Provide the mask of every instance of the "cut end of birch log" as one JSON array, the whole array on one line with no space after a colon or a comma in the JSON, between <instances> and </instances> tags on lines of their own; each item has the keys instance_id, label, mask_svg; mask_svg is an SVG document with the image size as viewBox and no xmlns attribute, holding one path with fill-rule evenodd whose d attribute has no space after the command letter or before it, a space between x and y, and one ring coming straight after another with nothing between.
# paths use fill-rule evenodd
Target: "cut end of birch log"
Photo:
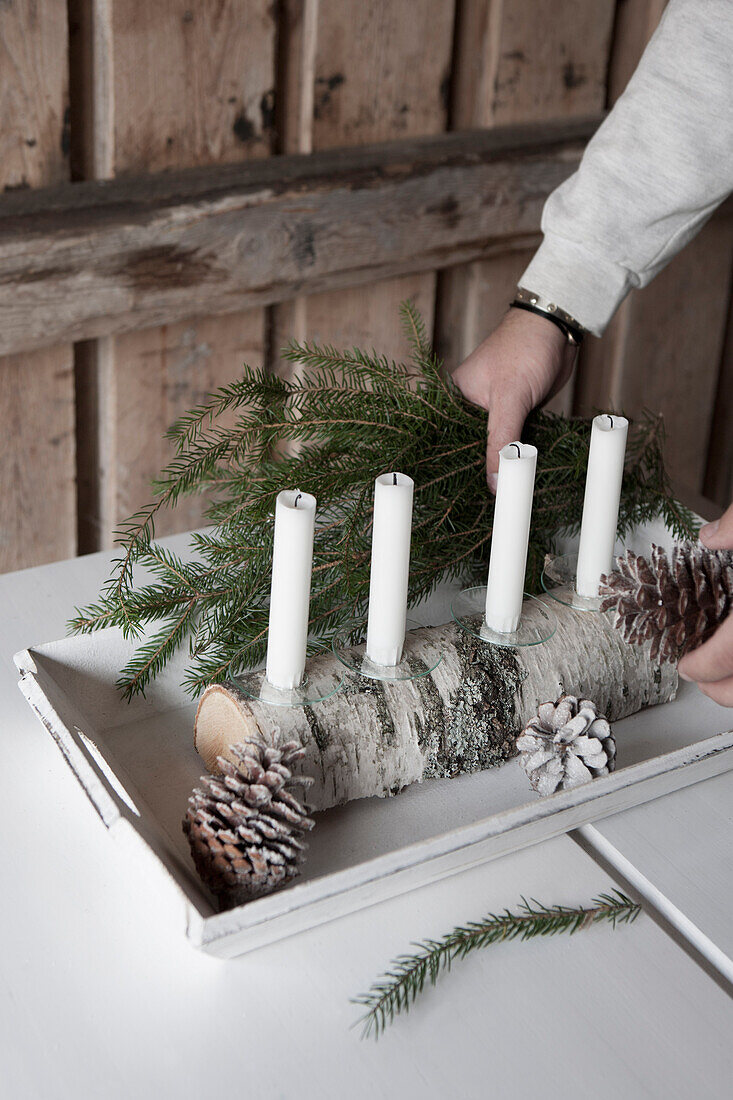
<instances>
[{"instance_id":1,"label":"cut end of birch log","mask_svg":"<svg viewBox=\"0 0 733 1100\"><path fill-rule=\"evenodd\" d=\"M649 648L626 644L607 614L578 612L556 604L557 631L545 644L518 650L490 646L467 634L453 622L413 632L416 669L432 667L436 653L442 654L442 661L431 673L415 680L392 683L348 677L339 693L312 707L275 707L250 699L233 682L209 687L202 696L195 719L194 744L209 771L217 771L217 756L229 757L232 743L255 739L272 746L295 740L306 750L301 771L315 779L308 798L311 809L320 810L361 797L394 795L413 782L474 772L500 764L516 754L516 738L542 702L552 701L565 692L593 700L611 722L649 706L674 699L677 683L676 667L650 660ZM341 667L333 656L325 653L309 662L309 681L325 690L339 679ZM623 766L623 742L618 748Z\"/></svg>"}]
</instances>

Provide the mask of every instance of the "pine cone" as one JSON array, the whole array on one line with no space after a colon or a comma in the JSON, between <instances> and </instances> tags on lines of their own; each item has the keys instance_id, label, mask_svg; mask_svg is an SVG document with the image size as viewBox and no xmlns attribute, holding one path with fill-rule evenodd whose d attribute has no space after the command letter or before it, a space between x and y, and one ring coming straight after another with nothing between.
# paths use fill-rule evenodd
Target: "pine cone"
<instances>
[{"instance_id":1,"label":"pine cone","mask_svg":"<svg viewBox=\"0 0 733 1100\"><path fill-rule=\"evenodd\" d=\"M688 542L675 545L670 560L663 548L653 545L650 561L629 551L617 559L619 569L601 578L602 610L615 610L615 626L620 628L626 641L640 645L651 639L651 658L674 661L706 640L729 611L733 600L733 554L728 551L711 551L699 544Z\"/></svg>"},{"instance_id":2,"label":"pine cone","mask_svg":"<svg viewBox=\"0 0 733 1100\"><path fill-rule=\"evenodd\" d=\"M560 788L570 788L611 772L615 766L615 741L608 722L604 716L598 714L595 704L588 700L578 700L575 696L563 695L554 703L544 703L539 708L537 716L530 720L517 741L521 764L528 776L532 787L542 795L550 794Z\"/></svg>"},{"instance_id":3,"label":"pine cone","mask_svg":"<svg viewBox=\"0 0 733 1100\"><path fill-rule=\"evenodd\" d=\"M298 875L307 847L300 837L315 824L304 806L290 793L294 785L308 786L313 780L306 777L293 777L289 768L305 754L297 742L290 742L277 749L254 742L243 742L230 748L237 760L236 766L220 756L217 762L223 775L201 777L201 787L193 790L183 825L199 875L219 899L222 908L236 905L272 891Z\"/></svg>"}]
</instances>

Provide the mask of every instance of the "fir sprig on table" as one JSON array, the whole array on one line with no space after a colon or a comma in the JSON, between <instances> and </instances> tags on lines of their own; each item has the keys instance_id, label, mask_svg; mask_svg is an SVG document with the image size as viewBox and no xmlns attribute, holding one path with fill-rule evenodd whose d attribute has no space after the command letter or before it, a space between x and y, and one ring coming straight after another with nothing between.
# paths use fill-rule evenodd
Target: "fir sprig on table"
<instances>
[{"instance_id":1,"label":"fir sprig on table","mask_svg":"<svg viewBox=\"0 0 733 1100\"><path fill-rule=\"evenodd\" d=\"M373 480L380 473L401 469L416 480L409 597L411 604L428 595L443 577L479 578L486 572L494 506L485 481L486 413L464 401L430 347L422 320L409 302L401 310L412 348L409 363L396 363L375 352L294 343L286 353L293 375L287 379L245 366L242 375L176 422L168 433L177 453L161 474L154 503L127 521L117 534L121 553L97 602L76 614L70 629L84 633L115 624L139 643L118 681L127 698L144 691L180 646L188 644L190 653L184 685L191 694L263 660L266 644L274 503L280 489L299 487L318 499L311 606L313 640L328 643L335 630L367 613ZM539 448L527 581L530 590L538 588L541 563L557 534L578 530L581 516L591 422L538 411L527 422L524 438ZM664 467L661 420L646 415L631 430L619 521L621 533L660 512L679 538L694 534L693 516L674 501ZM154 542L155 515L185 495L206 490L211 495L207 515L214 529L191 535L192 555L180 556Z\"/></svg>"},{"instance_id":2,"label":"fir sprig on table","mask_svg":"<svg viewBox=\"0 0 733 1100\"><path fill-rule=\"evenodd\" d=\"M417 949L413 954L403 955L394 960L386 974L375 982L367 993L354 998L352 1002L367 1009L361 1020L363 1037L380 1035L399 1013L407 1012L427 984L435 985L441 973L450 969L454 960L463 958L471 952L501 941L516 939L522 940L564 932L574 933L598 922L609 922L613 926L634 921L641 911L641 906L619 891L593 898L589 907L545 906L536 901L529 902L523 898L517 914L506 910L499 914L490 914L480 921L456 928L439 940L427 940L415 945Z\"/></svg>"}]
</instances>

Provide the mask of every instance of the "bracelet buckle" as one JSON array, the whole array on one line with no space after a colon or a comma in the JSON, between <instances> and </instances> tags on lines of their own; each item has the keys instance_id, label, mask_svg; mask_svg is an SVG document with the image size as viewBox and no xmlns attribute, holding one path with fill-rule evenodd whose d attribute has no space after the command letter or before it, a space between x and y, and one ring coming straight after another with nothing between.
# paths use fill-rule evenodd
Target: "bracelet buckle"
<instances>
[{"instance_id":1,"label":"bracelet buckle","mask_svg":"<svg viewBox=\"0 0 733 1100\"><path fill-rule=\"evenodd\" d=\"M582 325L570 314L555 304L543 298L538 294L523 287L519 286L511 306L542 316L551 321L561 330L570 344L577 347L581 344L586 332Z\"/></svg>"}]
</instances>

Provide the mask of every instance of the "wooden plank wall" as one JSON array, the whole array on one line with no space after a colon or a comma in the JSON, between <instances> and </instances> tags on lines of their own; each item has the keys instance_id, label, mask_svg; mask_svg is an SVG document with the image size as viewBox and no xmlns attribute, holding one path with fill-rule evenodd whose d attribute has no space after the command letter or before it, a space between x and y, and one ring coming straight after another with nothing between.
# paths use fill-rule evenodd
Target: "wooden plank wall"
<instances>
[{"instance_id":1,"label":"wooden plank wall","mask_svg":"<svg viewBox=\"0 0 733 1100\"><path fill-rule=\"evenodd\" d=\"M447 125L447 89L450 81L454 15L453 0L421 0L408 4L387 0L286 0L287 19L282 54L286 76L284 100L279 117L283 153L302 153L442 132ZM376 285L314 295L274 308L273 367L288 376L292 368L278 353L293 337L333 343L337 346L378 346L393 358L407 353L399 322L398 303L410 297L432 325L435 300L436 273L432 272L385 281Z\"/></svg>"},{"instance_id":2,"label":"wooden plank wall","mask_svg":"<svg viewBox=\"0 0 733 1100\"><path fill-rule=\"evenodd\" d=\"M73 347L66 345L0 358L0 570L9 570L75 554L77 548L76 521ZM0 9L0 187L5 191L60 183L69 178L68 43L66 0L46 0L43 6L27 3L3 3ZM48 500L55 502L50 516Z\"/></svg>"},{"instance_id":3,"label":"wooden plank wall","mask_svg":"<svg viewBox=\"0 0 733 1100\"><path fill-rule=\"evenodd\" d=\"M0 182L6 190L85 179L106 179L379 142L404 140L454 130L597 116L620 95L664 9L664 0L420 0L179 0L8 0L0 6ZM243 360L288 373L279 351L292 337L374 346L395 357L406 350L396 314L400 299L413 298L430 325L451 370L499 320L531 253L525 234L488 259L351 288L318 292L273 306L217 317L198 316L166 325L0 359L0 571L109 546L119 520L149 501L151 481L169 455L162 433L175 416L234 375ZM730 305L733 219L722 213L650 287L627 300L603 341L587 341L575 380L553 403L567 413L614 404L636 414L643 405L665 412L671 469L677 480L726 504L733 487L733 312ZM202 502L193 499L162 520L160 534L200 523Z\"/></svg>"},{"instance_id":4,"label":"wooden plank wall","mask_svg":"<svg viewBox=\"0 0 733 1100\"><path fill-rule=\"evenodd\" d=\"M273 119L276 67L276 10L268 0L182 3L177 0L83 0L76 6L91 68L81 93L92 91L94 100L86 115L84 178L100 178L235 161L270 155L273 149ZM82 550L110 546L117 523L150 501L150 483L171 455L162 433L175 418L235 375L243 360L259 366L264 356L265 316L262 309L213 319L202 318L95 341L83 348L79 367L80 387L96 395L80 428L86 439L82 471L97 470L97 476L81 487ZM203 501L195 496L162 517L157 529L160 535L200 524Z\"/></svg>"},{"instance_id":5,"label":"wooden plank wall","mask_svg":"<svg viewBox=\"0 0 733 1100\"><path fill-rule=\"evenodd\" d=\"M605 105L608 64L615 5L613 0L567 0L561 4L538 4L532 0L463 0L458 19L451 113L451 127L458 129L601 114ZM441 278L438 314L438 346L449 370L454 368L496 326L511 300L519 278L531 258L532 250L519 250L494 259L448 270ZM571 382L550 406L568 414L572 409L573 387Z\"/></svg>"}]
</instances>

